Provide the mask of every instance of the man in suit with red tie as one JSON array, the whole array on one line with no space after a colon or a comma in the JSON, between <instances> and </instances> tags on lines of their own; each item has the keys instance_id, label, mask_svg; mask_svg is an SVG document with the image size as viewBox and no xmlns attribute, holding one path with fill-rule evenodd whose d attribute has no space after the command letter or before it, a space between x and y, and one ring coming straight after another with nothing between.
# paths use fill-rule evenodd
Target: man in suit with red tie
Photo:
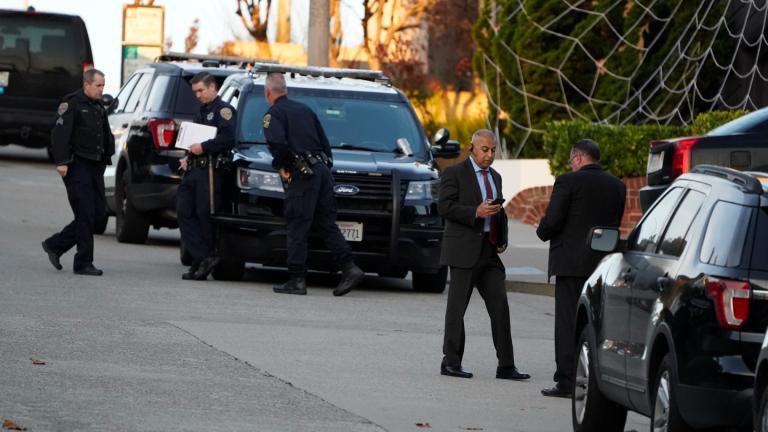
<instances>
[{"instance_id":1,"label":"man in suit with red tie","mask_svg":"<svg viewBox=\"0 0 768 432\"><path fill-rule=\"evenodd\" d=\"M463 318L475 285L486 305L491 321L493 340L498 359L497 378L519 380L529 379L530 375L519 371L515 366L505 283L506 271L498 255L507 247L507 219L502 208L502 184L500 175L490 167L494 160L497 147L495 135L489 130L481 129L473 133L469 157L463 162L448 168L442 173L438 204L438 211L447 221L442 245L441 264L450 266L450 281L445 320L445 330L441 374L454 377L471 378L473 374L461 367L465 341L465 335Z\"/></svg>"}]
</instances>

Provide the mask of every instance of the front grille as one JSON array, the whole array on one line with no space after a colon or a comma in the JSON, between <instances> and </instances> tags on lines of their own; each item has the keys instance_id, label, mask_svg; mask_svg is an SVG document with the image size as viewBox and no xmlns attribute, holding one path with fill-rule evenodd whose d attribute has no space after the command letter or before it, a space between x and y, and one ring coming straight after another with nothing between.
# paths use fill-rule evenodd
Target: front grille
<instances>
[{"instance_id":1,"label":"front grille","mask_svg":"<svg viewBox=\"0 0 768 432\"><path fill-rule=\"evenodd\" d=\"M335 193L337 207L340 213L351 213L355 211L371 212L379 214L392 214L392 194L391 190L392 176L373 176L365 174L334 174L334 180L335 186L342 185L349 185L357 188L358 192L353 195L347 195ZM400 196L401 202L404 197L408 183L401 182L400 187Z\"/></svg>"}]
</instances>

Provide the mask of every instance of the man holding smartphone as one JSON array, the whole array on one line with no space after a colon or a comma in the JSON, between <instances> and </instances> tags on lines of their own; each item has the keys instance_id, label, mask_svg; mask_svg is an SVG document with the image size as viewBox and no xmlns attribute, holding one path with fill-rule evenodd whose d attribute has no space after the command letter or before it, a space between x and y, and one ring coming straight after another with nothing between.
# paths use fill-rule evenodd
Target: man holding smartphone
<instances>
[{"instance_id":1,"label":"man holding smartphone","mask_svg":"<svg viewBox=\"0 0 768 432\"><path fill-rule=\"evenodd\" d=\"M507 218L502 207L502 184L500 175L490 167L494 160L497 146L495 135L490 130L481 129L473 133L469 157L463 162L447 168L442 174L437 211L446 219L440 264L450 266L450 281L445 320L445 330L441 374L454 377L471 378L473 374L461 367L465 341L463 317L475 285L484 300L491 320L493 341L497 352L498 363L496 377L500 379L525 380L531 376L519 371L515 366L505 283L506 271L498 255L507 248Z\"/></svg>"}]
</instances>

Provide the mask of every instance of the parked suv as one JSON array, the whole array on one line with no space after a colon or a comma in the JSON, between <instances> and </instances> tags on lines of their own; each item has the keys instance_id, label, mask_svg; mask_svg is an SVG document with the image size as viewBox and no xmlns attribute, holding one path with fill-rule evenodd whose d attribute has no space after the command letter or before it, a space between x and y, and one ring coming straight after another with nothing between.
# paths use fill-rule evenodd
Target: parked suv
<instances>
[{"instance_id":1,"label":"parked suv","mask_svg":"<svg viewBox=\"0 0 768 432\"><path fill-rule=\"evenodd\" d=\"M577 311L576 377L572 405L573 426L576 431L622 431L628 409L651 417L652 430L669 431L726 427L751 430L751 400L756 362L768 321L768 209L768 174L746 173L722 167L699 165L673 183L647 212L617 252L605 257L584 285ZM618 238L617 229L593 228L591 240L592 249L605 252L614 251Z\"/></svg>"},{"instance_id":2,"label":"parked suv","mask_svg":"<svg viewBox=\"0 0 768 432\"><path fill-rule=\"evenodd\" d=\"M190 79L198 72L205 71L214 76L220 86L227 76L244 70L232 64L245 62L241 59L169 53L131 75L118 93L109 117L109 121L115 138L117 150L111 164L104 173L105 189L109 213L116 215L116 237L119 242L130 243L145 243L149 228L177 227L175 199L177 188L181 178L178 172L180 158L184 157L186 151L174 148L176 134L182 121L192 121L200 106L191 89Z\"/></svg>"},{"instance_id":3,"label":"parked suv","mask_svg":"<svg viewBox=\"0 0 768 432\"><path fill-rule=\"evenodd\" d=\"M728 167L738 170L768 171L768 107L745 115L710 131L703 136L651 141L647 166L647 186L640 190L640 201L643 211L647 210L650 206L678 176L690 171L694 167L701 164L707 164Z\"/></svg>"},{"instance_id":4,"label":"parked suv","mask_svg":"<svg viewBox=\"0 0 768 432\"><path fill-rule=\"evenodd\" d=\"M82 87L82 72L93 67L93 57L86 27L80 16L36 12L32 7L26 11L0 10L0 145L16 144L36 148L50 148L50 132L55 120L57 106L64 96Z\"/></svg>"},{"instance_id":5,"label":"parked suv","mask_svg":"<svg viewBox=\"0 0 768 432\"><path fill-rule=\"evenodd\" d=\"M421 291L443 292L448 271L438 263L444 222L437 212L436 202L439 179L434 157L456 158L459 153L458 142L449 141L446 129L440 132L436 146L431 146L412 107L403 93L390 85L386 77L377 71L293 67L277 65L257 65L249 73L229 77L220 93L225 101L237 107L240 119L236 137L235 167L224 187L224 206L214 217L218 250L223 260L212 274L218 279L239 279L242 275L245 261L284 267L286 260L286 225L283 213L284 188L279 176L271 165L272 159L265 142L261 120L268 108L263 89L266 72L285 72L290 97L306 104L317 114L331 144L339 227L353 250L357 264L366 271L394 277L404 277L411 270L414 288ZM334 264L323 242L312 235L309 244L309 268L334 271Z\"/></svg>"}]
</instances>

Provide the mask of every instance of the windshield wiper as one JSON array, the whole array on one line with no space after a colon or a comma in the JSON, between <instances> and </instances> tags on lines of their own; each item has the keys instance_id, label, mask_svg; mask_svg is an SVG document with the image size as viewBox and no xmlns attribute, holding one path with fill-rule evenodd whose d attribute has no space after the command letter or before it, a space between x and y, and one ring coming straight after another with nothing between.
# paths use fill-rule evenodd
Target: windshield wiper
<instances>
[{"instance_id":1,"label":"windshield wiper","mask_svg":"<svg viewBox=\"0 0 768 432\"><path fill-rule=\"evenodd\" d=\"M368 147L362 146L358 146L353 144L345 143L341 143L335 146L332 146L332 148L340 148L348 150L357 150L366 151L379 152L383 150L381 149L376 149Z\"/></svg>"}]
</instances>

